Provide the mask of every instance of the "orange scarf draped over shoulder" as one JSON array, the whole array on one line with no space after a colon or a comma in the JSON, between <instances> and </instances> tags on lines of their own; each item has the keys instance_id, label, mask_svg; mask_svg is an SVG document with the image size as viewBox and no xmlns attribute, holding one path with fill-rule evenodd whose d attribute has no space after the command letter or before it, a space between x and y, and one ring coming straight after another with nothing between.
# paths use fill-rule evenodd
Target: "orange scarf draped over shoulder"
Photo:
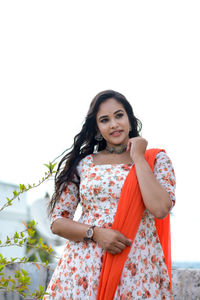
<instances>
[{"instance_id":1,"label":"orange scarf draped over shoulder","mask_svg":"<svg viewBox=\"0 0 200 300\"><path fill-rule=\"evenodd\" d=\"M134 165L133 165L127 177L123 186L112 228L119 231L128 238L134 241L136 235L145 209L145 206L143 202L141 193L138 182ZM119 254L113 255L107 252L105 252L102 269L101 271L97 299L100 300L113 300L123 270L124 264L131 248L127 247ZM155 224L158 236L162 247L169 276L171 283L171 248L170 225L170 215L169 215L163 219L155 219ZM157 153L165 150L157 149L150 149L145 151L145 158L152 170L154 169L154 164Z\"/></svg>"}]
</instances>

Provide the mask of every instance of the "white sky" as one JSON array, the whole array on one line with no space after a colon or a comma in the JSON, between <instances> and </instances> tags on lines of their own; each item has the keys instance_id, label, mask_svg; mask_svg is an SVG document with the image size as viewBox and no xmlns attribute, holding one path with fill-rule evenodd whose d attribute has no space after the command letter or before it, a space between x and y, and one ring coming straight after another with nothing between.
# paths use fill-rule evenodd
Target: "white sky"
<instances>
[{"instance_id":1,"label":"white sky","mask_svg":"<svg viewBox=\"0 0 200 300\"><path fill-rule=\"evenodd\" d=\"M73 137L80 129L90 102L97 93L108 88L117 90L125 95L132 105L136 116L142 120L143 124L142 136L149 140L149 147L165 148L173 163L177 179L177 202L172 219L172 252L173 260L200 260L200 241L199 237L200 219L199 175L199 111L198 101L200 97L200 1L117 1L97 1L93 0L79 1L27 1L0 1L0 8L0 113L1 146L0 151L0 180L15 183L35 183L42 177L45 170L43 164L52 160L72 144ZM48 191L53 191L50 183L28 194L30 203Z\"/></svg>"}]
</instances>

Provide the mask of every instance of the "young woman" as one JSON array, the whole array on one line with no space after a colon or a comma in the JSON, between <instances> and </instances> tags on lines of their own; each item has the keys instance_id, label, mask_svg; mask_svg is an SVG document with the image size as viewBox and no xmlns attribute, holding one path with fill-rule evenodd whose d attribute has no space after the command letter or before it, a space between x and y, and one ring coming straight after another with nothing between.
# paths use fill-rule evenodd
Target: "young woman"
<instances>
[{"instance_id":1,"label":"young woman","mask_svg":"<svg viewBox=\"0 0 200 300\"><path fill-rule=\"evenodd\" d=\"M82 129L75 137L71 152L64 156L59 164L55 184L55 192L50 203L51 223L52 232L67 239L64 250L47 289L48 294L44 299L86 299L90 300L97 299L171 299L170 276L170 249L169 212L175 202L175 176L171 162L164 150L155 149L146 151L147 141L138 135L141 129L141 122L135 117L131 106L123 95L113 90L109 90L98 93L92 101ZM82 214L78 222L72 220L79 202L82 207ZM158 223L163 221L168 223Z\"/></svg>"}]
</instances>

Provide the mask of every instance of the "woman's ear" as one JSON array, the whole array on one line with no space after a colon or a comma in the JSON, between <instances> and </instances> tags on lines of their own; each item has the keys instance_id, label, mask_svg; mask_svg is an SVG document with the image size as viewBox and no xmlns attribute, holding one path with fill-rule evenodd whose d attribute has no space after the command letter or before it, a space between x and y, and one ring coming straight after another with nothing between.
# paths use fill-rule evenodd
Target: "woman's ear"
<instances>
[{"instance_id":1,"label":"woman's ear","mask_svg":"<svg viewBox=\"0 0 200 300\"><path fill-rule=\"evenodd\" d=\"M95 127L95 135L99 135L98 134L100 135L101 134L99 129L97 125Z\"/></svg>"},{"instance_id":2,"label":"woman's ear","mask_svg":"<svg viewBox=\"0 0 200 300\"><path fill-rule=\"evenodd\" d=\"M101 134L99 130L98 130L96 134L95 135L95 139L99 142L103 140L103 136Z\"/></svg>"}]
</instances>

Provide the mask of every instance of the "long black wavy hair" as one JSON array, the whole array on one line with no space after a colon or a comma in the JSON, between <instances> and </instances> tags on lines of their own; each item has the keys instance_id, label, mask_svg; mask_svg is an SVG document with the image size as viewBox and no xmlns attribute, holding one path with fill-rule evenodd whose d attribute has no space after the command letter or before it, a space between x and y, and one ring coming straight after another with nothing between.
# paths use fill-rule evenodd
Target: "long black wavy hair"
<instances>
[{"instance_id":1,"label":"long black wavy hair","mask_svg":"<svg viewBox=\"0 0 200 300\"><path fill-rule=\"evenodd\" d=\"M77 171L77 166L81 159L88 155L93 153L97 144L98 144L98 151L104 150L106 146L106 142L104 139L99 142L94 138L98 130L96 120L96 116L99 109L100 104L110 98L113 98L117 101L122 104L128 116L132 131L129 132L129 137L137 137L142 128L142 124L140 120L135 117L132 108L130 104L124 96L118 92L111 90L106 90L97 94L94 98L91 103L84 123L81 130L74 138L74 142L71 148L67 149L70 151L59 162L55 178L55 191L49 204L49 213L51 216L56 203L59 199L62 192L68 183L73 182L79 186L79 177Z\"/></svg>"}]
</instances>

